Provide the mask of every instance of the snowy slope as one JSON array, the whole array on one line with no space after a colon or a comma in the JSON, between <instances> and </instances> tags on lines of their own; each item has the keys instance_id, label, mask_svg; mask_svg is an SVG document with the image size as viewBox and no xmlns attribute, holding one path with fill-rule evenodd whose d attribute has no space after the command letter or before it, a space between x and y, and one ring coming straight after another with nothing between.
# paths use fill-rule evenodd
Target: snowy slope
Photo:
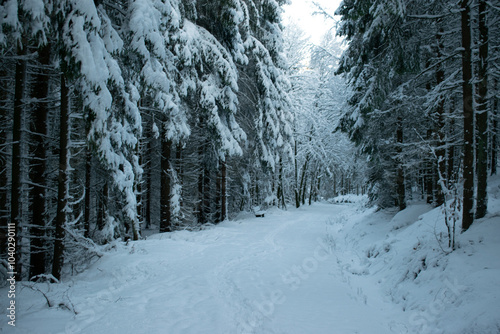
<instances>
[{"instance_id":1,"label":"snowy slope","mask_svg":"<svg viewBox=\"0 0 500 334\"><path fill-rule=\"evenodd\" d=\"M500 221L499 189L490 193L490 215L474 224L468 232L458 236L459 249L450 254L443 253L435 236L444 229L440 210L423 204L416 204L399 213L361 208L359 204L320 204L287 211L269 210L264 219L242 214L235 220L198 232L180 232L153 235L143 242L118 243L88 270L78 276L66 278L61 284L22 283L23 287L16 298L18 309L15 330L2 321L0 332L11 333L221 333L337 334L440 333L499 333L499 281ZM5 309L6 301L2 297L0 306ZM49 308L43 293L52 304Z\"/></svg>"},{"instance_id":2,"label":"snowy slope","mask_svg":"<svg viewBox=\"0 0 500 334\"><path fill-rule=\"evenodd\" d=\"M388 212L365 212L365 219L351 219L342 227L344 231L340 233L330 233L333 238L338 238L337 247L344 250L339 257L339 264L352 287L356 287L362 291L367 288L372 289L371 282L376 282L376 289L384 291L385 299L396 303L400 309L405 311L406 317L405 325L399 328L400 333L457 334L500 334L500 180L492 180L489 193L489 214L484 218L476 221L469 230L461 234L459 221L456 234L457 250L448 253L446 227L444 221L444 214L441 208L434 209L426 204L414 204L396 214Z\"/></svg>"}]
</instances>

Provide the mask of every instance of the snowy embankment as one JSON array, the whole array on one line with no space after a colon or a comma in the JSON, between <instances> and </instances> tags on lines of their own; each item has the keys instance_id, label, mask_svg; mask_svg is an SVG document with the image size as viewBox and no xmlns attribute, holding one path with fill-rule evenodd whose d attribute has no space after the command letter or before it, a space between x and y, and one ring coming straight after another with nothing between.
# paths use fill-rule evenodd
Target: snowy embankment
<instances>
[{"instance_id":1,"label":"snowy embankment","mask_svg":"<svg viewBox=\"0 0 500 334\"><path fill-rule=\"evenodd\" d=\"M184 231L150 236L146 241L118 243L84 273L55 284L24 282L16 298L17 310L16 328L8 327L5 320L0 325L0 332L15 333L169 333L211 333L350 334L427 333L498 333L500 303L499 299L500 209L497 193L492 192L490 198L491 213L487 219L476 222L468 232L457 237L459 248L451 254L445 254L438 245L436 235L444 228L439 209L433 210L426 205L414 205L397 215L361 208L359 204L319 204L287 211L269 210L264 219L241 214L239 219L197 232ZM5 297L0 306L5 309ZM1 288L0 293L4 295L8 292Z\"/></svg>"},{"instance_id":2,"label":"snowy embankment","mask_svg":"<svg viewBox=\"0 0 500 334\"><path fill-rule=\"evenodd\" d=\"M337 237L338 261L343 276L350 286L365 295L364 289L374 289L371 283L375 282L375 288L383 293L387 301L394 302L405 314L405 321L398 323L397 333L454 334L500 334L500 179L493 181L489 188L489 214L484 218L476 221L467 232L461 234L459 225L456 234L456 250L449 253L447 233L442 207L434 209L429 205L420 203L411 205L406 209L395 214L386 211L376 212L370 209L344 224L332 224L330 235Z\"/></svg>"}]
</instances>

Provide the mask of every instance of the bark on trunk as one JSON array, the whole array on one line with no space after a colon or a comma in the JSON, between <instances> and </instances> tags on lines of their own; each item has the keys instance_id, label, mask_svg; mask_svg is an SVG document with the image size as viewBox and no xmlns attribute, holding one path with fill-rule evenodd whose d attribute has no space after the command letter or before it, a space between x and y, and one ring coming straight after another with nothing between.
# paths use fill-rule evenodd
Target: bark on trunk
<instances>
[{"instance_id":1,"label":"bark on trunk","mask_svg":"<svg viewBox=\"0 0 500 334\"><path fill-rule=\"evenodd\" d=\"M8 232L9 215L8 202L8 185L7 168L8 160L3 158L0 161L0 235L6 236ZM9 97L3 81L0 87L0 123L6 121L9 117L10 110L7 110L6 102ZM7 155L7 129L0 129L0 151L2 155ZM3 236L0 240L0 258L7 258L7 238ZM0 76L7 84L7 74L5 70L0 70Z\"/></svg>"},{"instance_id":2,"label":"bark on trunk","mask_svg":"<svg viewBox=\"0 0 500 334\"><path fill-rule=\"evenodd\" d=\"M203 169L202 173L203 179L203 214L204 220L203 218L203 223L205 223L209 222L210 218L211 208L211 191L210 176L210 172L208 166L204 166Z\"/></svg>"},{"instance_id":3,"label":"bark on trunk","mask_svg":"<svg viewBox=\"0 0 500 334\"><path fill-rule=\"evenodd\" d=\"M476 119L478 132L477 137L477 193L476 218L483 218L487 211L487 187L488 165L488 158L487 153L488 147L488 96L487 98L488 91L487 87L488 83L488 77L487 73L488 67L488 40L487 13L487 6L485 0L479 0L479 48L478 85L477 108Z\"/></svg>"},{"instance_id":4,"label":"bark on trunk","mask_svg":"<svg viewBox=\"0 0 500 334\"><path fill-rule=\"evenodd\" d=\"M183 147L181 143L178 143L176 147L176 157L175 166L177 177L177 181L181 187L182 187L183 184L183 157L182 153ZM179 201L179 205L182 210L183 203L182 196L182 188L181 189L181 198Z\"/></svg>"},{"instance_id":5,"label":"bark on trunk","mask_svg":"<svg viewBox=\"0 0 500 334\"><path fill-rule=\"evenodd\" d=\"M306 181L306 178L305 178L308 165L309 157L307 154L304 164L304 165L302 169L300 183L299 189L300 193L299 199L300 197L300 202L303 206L305 203Z\"/></svg>"},{"instance_id":6,"label":"bark on trunk","mask_svg":"<svg viewBox=\"0 0 500 334\"><path fill-rule=\"evenodd\" d=\"M145 217L145 224L146 228L149 228L151 224L151 219L152 197L152 193L153 189L152 186L152 182L151 149L151 139L149 139L147 145L147 150L146 154L148 154L149 160L145 165L145 173L146 177L145 182L146 194Z\"/></svg>"},{"instance_id":7,"label":"bark on trunk","mask_svg":"<svg viewBox=\"0 0 500 334\"><path fill-rule=\"evenodd\" d=\"M434 157L430 157L426 159L426 165L425 170L424 179L426 198L426 203L430 204L434 203L434 195L435 177L436 171L434 163ZM428 130L427 135L427 140L432 140L432 130Z\"/></svg>"},{"instance_id":8,"label":"bark on trunk","mask_svg":"<svg viewBox=\"0 0 500 334\"><path fill-rule=\"evenodd\" d=\"M227 165L225 160L224 159L221 163L221 216L220 218L222 222L223 221L227 219Z\"/></svg>"},{"instance_id":9,"label":"bark on trunk","mask_svg":"<svg viewBox=\"0 0 500 334\"><path fill-rule=\"evenodd\" d=\"M296 208L299 208L300 206L300 189L299 185L298 168L298 161L297 156L298 154L297 141L295 141L294 152L295 150L294 165L295 187L294 191L295 195L295 200Z\"/></svg>"},{"instance_id":10,"label":"bark on trunk","mask_svg":"<svg viewBox=\"0 0 500 334\"><path fill-rule=\"evenodd\" d=\"M91 203L91 188L92 184L91 180L92 170L92 153L90 147L87 146L86 151L85 177L85 197L84 202L85 200L84 207L84 236L88 239L90 236L90 225Z\"/></svg>"},{"instance_id":11,"label":"bark on trunk","mask_svg":"<svg viewBox=\"0 0 500 334\"><path fill-rule=\"evenodd\" d=\"M137 218L140 223L141 229L144 225L144 198L143 179L141 178L135 181L136 187L137 210ZM137 155L139 158L139 166L144 169L144 160L143 141L142 137L138 142L136 150Z\"/></svg>"},{"instance_id":12,"label":"bark on trunk","mask_svg":"<svg viewBox=\"0 0 500 334\"><path fill-rule=\"evenodd\" d=\"M16 250L15 258L16 264L17 280L21 280L22 276L21 253L21 235L22 231L21 216L21 155L21 124L24 108L23 103L26 81L26 62L23 58L25 55L25 50L22 45L18 47L18 54L19 58L16 62L15 79L14 108L13 120L12 149L11 205L11 210L10 225L15 227L16 233Z\"/></svg>"},{"instance_id":13,"label":"bark on trunk","mask_svg":"<svg viewBox=\"0 0 500 334\"><path fill-rule=\"evenodd\" d=\"M497 93L493 97L492 128L492 132L491 130L492 135L491 142L492 142L491 149L491 175L496 175L497 171L497 165L498 147L497 143L498 137L498 98ZM499 80L495 79L494 92L498 92L498 81Z\"/></svg>"},{"instance_id":14,"label":"bark on trunk","mask_svg":"<svg viewBox=\"0 0 500 334\"><path fill-rule=\"evenodd\" d=\"M461 0L461 22L462 44L463 51L462 58L462 66L463 82L462 86L463 92L463 114L464 136L464 142L463 163L464 167L463 176L464 180L463 197L463 208L462 231L466 231L470 227L474 219L473 205L474 207L474 119L472 78L471 45L471 22L469 0Z\"/></svg>"},{"instance_id":15,"label":"bark on trunk","mask_svg":"<svg viewBox=\"0 0 500 334\"><path fill-rule=\"evenodd\" d=\"M68 173L68 166L69 152L68 148L69 142L69 93L64 72L61 76L61 95L60 118L60 139L59 146L60 150L59 157L58 195L56 221L55 230L54 254L52 270L52 274L58 281L61 277L62 268L64 263L64 248L65 226L67 221L68 189L68 184L69 180Z\"/></svg>"},{"instance_id":16,"label":"bark on trunk","mask_svg":"<svg viewBox=\"0 0 500 334\"><path fill-rule=\"evenodd\" d=\"M444 100L444 96L440 95L436 111L437 117L437 130L438 140L436 154L438 160L437 162L438 174L436 180L437 181L436 188L436 203L438 207L444 203L444 192L439 182L442 178L444 183L447 179L446 170L445 132ZM442 37L445 32L441 26L436 36L437 42L437 58L441 60L443 47ZM445 75L443 66L439 65L436 71L436 84L439 85L444 81ZM442 19L439 19L437 24L442 25Z\"/></svg>"},{"instance_id":17,"label":"bark on trunk","mask_svg":"<svg viewBox=\"0 0 500 334\"><path fill-rule=\"evenodd\" d=\"M402 162L400 157L398 157L397 162L398 166L397 167L397 184L398 202L399 210L403 210L406 208L405 183L404 171ZM399 156L402 152L403 136L403 131L402 118L398 116L397 123L397 132L396 130L397 142L398 143L396 151Z\"/></svg>"},{"instance_id":18,"label":"bark on trunk","mask_svg":"<svg viewBox=\"0 0 500 334\"><path fill-rule=\"evenodd\" d=\"M279 162L278 179L278 188L277 192L278 202L278 207L280 207L286 209L286 203L284 195L283 176L283 165L281 157Z\"/></svg>"},{"instance_id":19,"label":"bark on trunk","mask_svg":"<svg viewBox=\"0 0 500 334\"><path fill-rule=\"evenodd\" d=\"M103 230L106 223L107 218L108 206L109 186L107 181L105 181L102 191L100 195L100 199L98 208L97 221L97 226L99 230Z\"/></svg>"},{"instance_id":20,"label":"bark on trunk","mask_svg":"<svg viewBox=\"0 0 500 334\"><path fill-rule=\"evenodd\" d=\"M333 191L334 197L337 197L337 177L336 173L334 173L333 178Z\"/></svg>"},{"instance_id":21,"label":"bark on trunk","mask_svg":"<svg viewBox=\"0 0 500 334\"><path fill-rule=\"evenodd\" d=\"M316 170L315 172L311 174L310 186L310 190L309 194L308 203L309 206L313 204L312 203L315 191L316 183L315 181L316 177Z\"/></svg>"},{"instance_id":22,"label":"bark on trunk","mask_svg":"<svg viewBox=\"0 0 500 334\"><path fill-rule=\"evenodd\" d=\"M222 212L221 208L222 202L222 170L221 161L219 161L219 167L216 174L216 190L215 211L216 209L215 216L215 223L217 223L221 222Z\"/></svg>"},{"instance_id":23,"label":"bark on trunk","mask_svg":"<svg viewBox=\"0 0 500 334\"><path fill-rule=\"evenodd\" d=\"M172 142L164 138L162 140L161 174L161 194L160 203L161 207L160 216L160 232L172 232L172 227L171 207L170 203L171 191L170 164Z\"/></svg>"},{"instance_id":24,"label":"bark on trunk","mask_svg":"<svg viewBox=\"0 0 500 334\"><path fill-rule=\"evenodd\" d=\"M452 183L456 183L455 161L455 145L451 143L450 144L447 153L447 179L449 187ZM449 119L450 124L449 128L454 130L455 124L453 118ZM453 103L450 109L450 115L455 109L455 107ZM451 133L450 136L451 138Z\"/></svg>"},{"instance_id":25,"label":"bark on trunk","mask_svg":"<svg viewBox=\"0 0 500 334\"><path fill-rule=\"evenodd\" d=\"M31 205L32 221L30 231L30 278L38 275L45 274L46 257L45 240L46 222L45 183L46 157L47 159L46 148L47 122L48 108L47 101L49 89L49 73L46 72L50 61L50 45L46 45L38 49L39 55L40 72L35 77L35 81L32 94L35 102L31 126L32 140L32 150L33 157L31 161L31 180L33 185L31 192L32 201Z\"/></svg>"}]
</instances>

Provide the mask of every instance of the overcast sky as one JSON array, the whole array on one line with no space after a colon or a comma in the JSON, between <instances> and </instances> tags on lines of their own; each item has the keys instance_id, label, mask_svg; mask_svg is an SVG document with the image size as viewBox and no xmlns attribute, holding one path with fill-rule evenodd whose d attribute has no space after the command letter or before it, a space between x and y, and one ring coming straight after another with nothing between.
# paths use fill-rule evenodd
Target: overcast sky
<instances>
[{"instance_id":1,"label":"overcast sky","mask_svg":"<svg viewBox=\"0 0 500 334\"><path fill-rule=\"evenodd\" d=\"M315 8L312 0L291 0L291 5L284 6L285 12L283 16L285 26L291 22L297 23L307 34L311 36L311 41L316 44L320 43L321 38L327 30L335 27L335 22L331 20L325 20L321 15L313 15ZM340 4L342 0L314 0L318 3L330 13L333 14Z\"/></svg>"}]
</instances>

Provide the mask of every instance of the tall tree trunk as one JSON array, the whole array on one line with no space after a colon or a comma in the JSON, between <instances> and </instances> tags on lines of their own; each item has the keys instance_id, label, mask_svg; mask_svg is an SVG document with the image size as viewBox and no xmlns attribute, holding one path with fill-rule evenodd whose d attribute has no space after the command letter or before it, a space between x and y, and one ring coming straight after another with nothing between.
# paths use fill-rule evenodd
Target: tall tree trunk
<instances>
[{"instance_id":1,"label":"tall tree trunk","mask_svg":"<svg viewBox=\"0 0 500 334\"><path fill-rule=\"evenodd\" d=\"M447 149L447 176L449 188L451 184L456 181L457 176L455 172L455 145L451 142ZM455 128L455 122L453 118L450 118L449 123L449 127L450 137L451 137L453 129ZM455 106L453 102L450 108L450 115L455 110Z\"/></svg>"},{"instance_id":2,"label":"tall tree trunk","mask_svg":"<svg viewBox=\"0 0 500 334\"><path fill-rule=\"evenodd\" d=\"M200 169L200 174L198 180L198 209L197 207L198 215L198 224L204 224L209 221L210 213L210 190L211 192L210 185L210 176L208 167L203 163L203 165Z\"/></svg>"},{"instance_id":3,"label":"tall tree trunk","mask_svg":"<svg viewBox=\"0 0 500 334\"><path fill-rule=\"evenodd\" d=\"M172 232L172 221L170 200L171 194L170 164L172 142L166 138L162 138L161 176L161 191L160 204L161 208L160 215L160 232Z\"/></svg>"},{"instance_id":4,"label":"tall tree trunk","mask_svg":"<svg viewBox=\"0 0 500 334\"><path fill-rule=\"evenodd\" d=\"M203 182L203 215L204 219L203 222L205 223L209 222L211 211L211 192L210 175L210 171L208 167L204 164L202 172Z\"/></svg>"},{"instance_id":5,"label":"tall tree trunk","mask_svg":"<svg viewBox=\"0 0 500 334\"><path fill-rule=\"evenodd\" d=\"M278 201L278 207L280 207L286 209L286 203L284 194L283 177L283 164L281 156L279 161L278 180L278 189L277 193Z\"/></svg>"},{"instance_id":6,"label":"tall tree trunk","mask_svg":"<svg viewBox=\"0 0 500 334\"><path fill-rule=\"evenodd\" d=\"M306 173L308 165L309 159L309 155L307 155L301 173L300 183L299 188L300 194L299 199L300 197L300 202L303 206L305 203L306 181Z\"/></svg>"},{"instance_id":7,"label":"tall tree trunk","mask_svg":"<svg viewBox=\"0 0 500 334\"><path fill-rule=\"evenodd\" d=\"M136 241L140 239L141 220L142 218L139 205L136 205L135 211L137 216L133 219L127 219L129 220L132 231L132 240ZM136 170L136 171L133 183L133 189L136 200L137 201L139 195L141 190L140 189L142 180L142 176L140 172ZM136 148L137 153L139 149L138 147L137 147ZM137 146L140 144L136 144ZM142 209L142 204L141 207Z\"/></svg>"},{"instance_id":8,"label":"tall tree trunk","mask_svg":"<svg viewBox=\"0 0 500 334\"><path fill-rule=\"evenodd\" d=\"M149 228L151 224L152 195L153 188L152 181L152 161L151 156L152 154L151 139L148 139L147 146L147 151L146 153L149 157L148 161L144 164L145 172L145 185L146 191L145 220L145 228Z\"/></svg>"},{"instance_id":9,"label":"tall tree trunk","mask_svg":"<svg viewBox=\"0 0 500 334\"><path fill-rule=\"evenodd\" d=\"M466 231L471 225L474 219L473 207L474 207L474 118L473 100L472 77L471 44L471 18L469 0L461 0L461 23L462 45L463 50L462 59L462 66L463 82L462 86L463 92L463 121L464 129L463 176L464 180L463 197L463 208L462 231Z\"/></svg>"},{"instance_id":10,"label":"tall tree trunk","mask_svg":"<svg viewBox=\"0 0 500 334\"><path fill-rule=\"evenodd\" d=\"M69 112L69 91L67 85L64 70L61 79L61 95L60 118L59 166L58 175L58 195L56 219L54 249L54 254L52 270L52 274L56 279L60 279L64 260L64 247L65 227L67 220L69 177L68 173L69 161Z\"/></svg>"},{"instance_id":11,"label":"tall tree trunk","mask_svg":"<svg viewBox=\"0 0 500 334\"><path fill-rule=\"evenodd\" d=\"M30 231L30 278L38 275L45 274L46 257L45 240L46 228L45 175L47 154L46 153L46 147L47 123L48 107L47 102L49 90L49 74L47 68L50 62L50 45L46 45L38 49L39 62L40 66L39 72L35 77L35 81L32 95L35 102L31 126L32 142L31 176L32 186L31 194L32 200L31 206L32 220Z\"/></svg>"},{"instance_id":12,"label":"tall tree trunk","mask_svg":"<svg viewBox=\"0 0 500 334\"><path fill-rule=\"evenodd\" d=\"M200 167L199 171L198 182L198 191L197 212L197 218L198 224L202 224L206 222L204 217L203 200L203 195L204 185L203 180L204 182L203 176L204 168Z\"/></svg>"},{"instance_id":13,"label":"tall tree trunk","mask_svg":"<svg viewBox=\"0 0 500 334\"><path fill-rule=\"evenodd\" d=\"M271 187L271 193L273 197L272 202L272 206L276 206L277 205L276 201L277 197L277 191L275 191L276 187L276 182L274 172L272 176Z\"/></svg>"},{"instance_id":14,"label":"tall tree trunk","mask_svg":"<svg viewBox=\"0 0 500 334\"><path fill-rule=\"evenodd\" d=\"M14 105L12 142L11 197L11 210L10 225L15 227L16 233L16 251L15 258L16 264L17 280L21 280L22 276L21 251L21 236L22 231L21 212L21 151L21 123L23 115L24 107L23 103L26 83L26 62L24 58L25 54L25 50L21 44L17 51L19 58L16 62L15 77L15 82Z\"/></svg>"},{"instance_id":15,"label":"tall tree trunk","mask_svg":"<svg viewBox=\"0 0 500 334\"><path fill-rule=\"evenodd\" d=\"M298 167L298 155L297 140L295 141L294 152L294 171L295 185L294 189L295 197L296 208L300 208L300 188L299 184Z\"/></svg>"},{"instance_id":16,"label":"tall tree trunk","mask_svg":"<svg viewBox=\"0 0 500 334\"><path fill-rule=\"evenodd\" d=\"M217 223L221 222L222 212L221 206L222 204L222 172L221 159L220 159L218 168L216 174L216 186L215 193L216 191L215 210L216 210L215 215L215 223Z\"/></svg>"},{"instance_id":17,"label":"tall tree trunk","mask_svg":"<svg viewBox=\"0 0 500 334\"><path fill-rule=\"evenodd\" d=\"M255 187L253 187L254 191L254 195L252 201L253 201L253 205L260 205L260 192L259 183L259 179L257 175L257 173L255 173Z\"/></svg>"},{"instance_id":18,"label":"tall tree trunk","mask_svg":"<svg viewBox=\"0 0 500 334\"><path fill-rule=\"evenodd\" d=\"M340 185L339 195L345 195L344 190L344 171L341 171L340 178L340 182L339 187Z\"/></svg>"},{"instance_id":19,"label":"tall tree trunk","mask_svg":"<svg viewBox=\"0 0 500 334\"><path fill-rule=\"evenodd\" d=\"M90 225L91 203L91 188L92 184L91 180L92 170L92 155L91 148L87 144L86 150L85 173L85 187L84 210L84 237L89 238L90 236Z\"/></svg>"},{"instance_id":20,"label":"tall tree trunk","mask_svg":"<svg viewBox=\"0 0 500 334\"><path fill-rule=\"evenodd\" d=\"M405 183L404 170L400 155L397 160L397 185L398 201L398 205L400 210L404 210L406 207ZM400 115L397 119L397 131L396 129L397 144L396 151L398 155L402 154L403 134L403 124L402 118Z\"/></svg>"},{"instance_id":21,"label":"tall tree trunk","mask_svg":"<svg viewBox=\"0 0 500 334\"><path fill-rule=\"evenodd\" d=\"M142 178L136 180L136 187L137 209L137 218L140 223L141 230L144 225L144 187L144 183ZM139 167L140 165L144 172L144 157L143 142L143 138L140 138L137 144L136 152L139 159Z\"/></svg>"},{"instance_id":22,"label":"tall tree trunk","mask_svg":"<svg viewBox=\"0 0 500 334\"><path fill-rule=\"evenodd\" d=\"M333 176L333 192L335 198L337 195L337 176L336 171Z\"/></svg>"},{"instance_id":23,"label":"tall tree trunk","mask_svg":"<svg viewBox=\"0 0 500 334\"><path fill-rule=\"evenodd\" d=\"M426 201L429 205L430 204L434 203L434 183L436 171L433 164L433 157L425 158L424 162L425 166L424 167L424 175L423 184L425 193ZM432 140L432 130L428 128L426 138L429 142ZM431 91L432 87L431 81L426 82L426 89L429 93ZM426 68L429 68L431 64L430 60L427 60L426 64Z\"/></svg>"},{"instance_id":24,"label":"tall tree trunk","mask_svg":"<svg viewBox=\"0 0 500 334\"><path fill-rule=\"evenodd\" d=\"M497 172L498 142L498 81L499 80L495 79L494 90L495 94L493 96L492 124L491 153L491 175L495 175Z\"/></svg>"},{"instance_id":25,"label":"tall tree trunk","mask_svg":"<svg viewBox=\"0 0 500 334\"><path fill-rule=\"evenodd\" d=\"M215 221L218 222L224 221L227 217L226 216L227 205L226 204L227 197L226 188L226 173L227 173L225 160L220 159L219 164L219 168L217 172L216 183L216 214Z\"/></svg>"},{"instance_id":26,"label":"tall tree trunk","mask_svg":"<svg viewBox=\"0 0 500 334\"><path fill-rule=\"evenodd\" d=\"M435 170L433 162L431 159L427 159L425 170L424 179L425 187L426 201L429 205L430 204L434 203L434 180Z\"/></svg>"},{"instance_id":27,"label":"tall tree trunk","mask_svg":"<svg viewBox=\"0 0 500 334\"><path fill-rule=\"evenodd\" d=\"M442 178L444 183L447 177L446 172L446 163L445 134L444 96L440 95L436 111L437 117L437 132L438 140L436 153L437 159L437 166L438 174L436 178L437 183L435 187L436 189L436 205L439 206L444 203L444 195L442 187L439 183ZM442 58L443 43L442 38L445 30L442 27L442 19L438 19L439 31L436 35L437 45L437 56L438 60ZM444 81L445 77L444 67L441 63L436 70L436 84L439 85Z\"/></svg>"},{"instance_id":28,"label":"tall tree trunk","mask_svg":"<svg viewBox=\"0 0 500 334\"><path fill-rule=\"evenodd\" d=\"M107 222L108 207L109 195L109 189L108 182L107 179L104 183L102 190L100 194L100 199L98 207L97 222L97 226L99 230L103 230Z\"/></svg>"},{"instance_id":29,"label":"tall tree trunk","mask_svg":"<svg viewBox=\"0 0 500 334\"><path fill-rule=\"evenodd\" d=\"M426 203L430 204L434 203L434 197L435 175L436 173L434 157L426 157L425 168L424 181L426 196ZM428 130L427 135L427 140L432 140L432 130Z\"/></svg>"},{"instance_id":30,"label":"tall tree trunk","mask_svg":"<svg viewBox=\"0 0 500 334\"><path fill-rule=\"evenodd\" d=\"M299 188L299 169L298 165L299 163L297 160L297 141L295 141L293 165L294 169L294 181L295 205L296 208L300 207Z\"/></svg>"},{"instance_id":31,"label":"tall tree trunk","mask_svg":"<svg viewBox=\"0 0 500 334\"><path fill-rule=\"evenodd\" d=\"M477 137L477 192L476 218L480 218L484 217L487 211L487 187L488 165L487 149L488 141L488 99L487 95L488 77L487 73L488 69L488 36L487 15L487 6L485 0L479 0L479 48L478 85L477 108L476 116L477 128L478 132Z\"/></svg>"},{"instance_id":32,"label":"tall tree trunk","mask_svg":"<svg viewBox=\"0 0 500 334\"><path fill-rule=\"evenodd\" d=\"M227 165L226 160L222 160L221 163L221 215L220 220L223 221L227 219Z\"/></svg>"},{"instance_id":33,"label":"tall tree trunk","mask_svg":"<svg viewBox=\"0 0 500 334\"><path fill-rule=\"evenodd\" d=\"M315 191L316 184L315 180L316 178L316 174L317 172L315 168L314 172L311 173L310 190L309 194L308 203L309 206L313 204L312 203Z\"/></svg>"},{"instance_id":34,"label":"tall tree trunk","mask_svg":"<svg viewBox=\"0 0 500 334\"><path fill-rule=\"evenodd\" d=\"M179 201L179 208L182 210L183 203L182 196L183 174L183 154L182 156L183 147L181 143L178 143L176 147L176 155L175 166L177 178L177 181L181 187L181 197Z\"/></svg>"},{"instance_id":35,"label":"tall tree trunk","mask_svg":"<svg viewBox=\"0 0 500 334\"><path fill-rule=\"evenodd\" d=\"M319 200L319 196L321 188L321 185L322 173L318 176L317 181L317 185L316 189L315 196L314 200L317 201Z\"/></svg>"},{"instance_id":36,"label":"tall tree trunk","mask_svg":"<svg viewBox=\"0 0 500 334\"><path fill-rule=\"evenodd\" d=\"M0 235L6 236L8 232L9 217L8 194L8 173L7 171L8 159L2 157L0 160ZM0 69L0 80L5 80L5 82L1 82L0 89L0 123L3 124L9 117L9 112L7 109L7 101L9 97L7 90L7 84L8 80L6 71ZM5 157L7 156L7 128L0 128L0 154ZM2 237L0 240L0 258L2 259L7 258L7 238Z\"/></svg>"}]
</instances>

